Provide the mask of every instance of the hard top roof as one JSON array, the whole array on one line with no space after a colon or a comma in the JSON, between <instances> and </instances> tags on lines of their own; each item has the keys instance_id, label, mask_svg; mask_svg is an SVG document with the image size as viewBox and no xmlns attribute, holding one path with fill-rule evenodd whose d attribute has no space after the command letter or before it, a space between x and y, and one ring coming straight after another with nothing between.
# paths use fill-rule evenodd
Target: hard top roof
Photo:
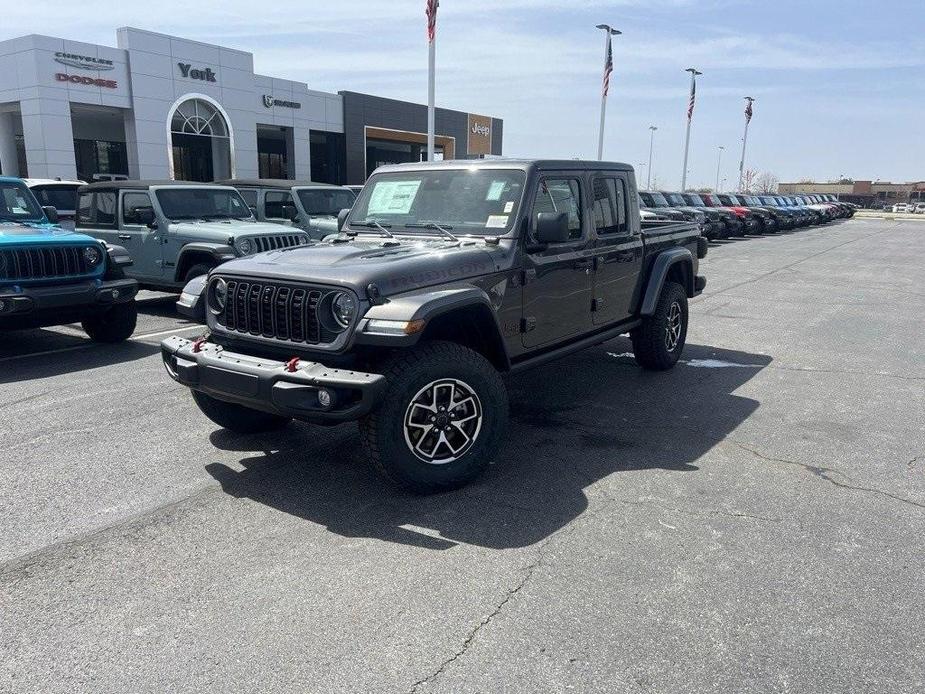
<instances>
[{"instance_id":1,"label":"hard top roof","mask_svg":"<svg viewBox=\"0 0 925 694\"><path fill-rule=\"evenodd\" d=\"M624 163L587 160L535 159L519 158L515 159L507 158L491 158L493 159L449 160L434 162L416 162L387 165L377 168L379 172L420 170L436 168L441 169L480 168L490 169L549 170L571 170L594 171L606 170L623 171L633 171L632 166Z\"/></svg>"},{"instance_id":2,"label":"hard top roof","mask_svg":"<svg viewBox=\"0 0 925 694\"><path fill-rule=\"evenodd\" d=\"M328 183L308 181L301 181L289 179L228 179L216 182L222 185L238 186L245 187L276 188L291 189L297 187L310 187L338 189L344 187Z\"/></svg>"},{"instance_id":3,"label":"hard top roof","mask_svg":"<svg viewBox=\"0 0 925 694\"><path fill-rule=\"evenodd\" d=\"M230 187L214 183L204 182L169 180L118 180L116 181L103 181L86 184L79 189L80 192L84 192L104 190L121 190L125 189L138 190L147 190L153 187L164 187L168 186L185 187Z\"/></svg>"}]
</instances>

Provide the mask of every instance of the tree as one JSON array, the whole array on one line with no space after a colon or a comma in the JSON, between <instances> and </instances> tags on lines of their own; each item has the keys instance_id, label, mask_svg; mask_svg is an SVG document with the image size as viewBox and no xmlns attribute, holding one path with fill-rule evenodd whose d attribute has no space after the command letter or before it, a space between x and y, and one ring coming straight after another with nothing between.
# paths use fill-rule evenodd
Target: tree
<instances>
[{"instance_id":1,"label":"tree","mask_svg":"<svg viewBox=\"0 0 925 694\"><path fill-rule=\"evenodd\" d=\"M773 193L777 192L779 181L777 176L770 172L763 172L754 179L754 186L758 193Z\"/></svg>"},{"instance_id":2,"label":"tree","mask_svg":"<svg viewBox=\"0 0 925 694\"><path fill-rule=\"evenodd\" d=\"M753 169L746 169L743 173L741 182L740 183L740 192L745 193L752 193L756 178L758 175L758 171Z\"/></svg>"}]
</instances>

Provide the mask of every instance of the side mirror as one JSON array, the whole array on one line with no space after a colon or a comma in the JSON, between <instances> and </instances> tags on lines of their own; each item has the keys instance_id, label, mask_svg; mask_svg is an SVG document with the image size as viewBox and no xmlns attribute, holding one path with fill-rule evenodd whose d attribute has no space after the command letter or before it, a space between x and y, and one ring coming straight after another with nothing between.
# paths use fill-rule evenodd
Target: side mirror
<instances>
[{"instance_id":1,"label":"side mirror","mask_svg":"<svg viewBox=\"0 0 925 694\"><path fill-rule=\"evenodd\" d=\"M345 208L340 210L337 217L337 230L340 231L342 230L345 224L347 218L350 212L350 208Z\"/></svg>"},{"instance_id":2,"label":"side mirror","mask_svg":"<svg viewBox=\"0 0 925 694\"><path fill-rule=\"evenodd\" d=\"M136 215L139 224L151 227L155 223L156 219L154 211L152 207L140 207L136 209Z\"/></svg>"},{"instance_id":3,"label":"side mirror","mask_svg":"<svg viewBox=\"0 0 925 694\"><path fill-rule=\"evenodd\" d=\"M55 224L59 222L59 216L57 210L54 206L43 206L42 210L45 216L50 223Z\"/></svg>"},{"instance_id":4,"label":"side mirror","mask_svg":"<svg viewBox=\"0 0 925 694\"><path fill-rule=\"evenodd\" d=\"M563 243L569 240L569 230L568 217L565 212L552 213L548 212L542 212L537 214L535 228L537 241L542 244L552 244Z\"/></svg>"},{"instance_id":5,"label":"side mirror","mask_svg":"<svg viewBox=\"0 0 925 694\"><path fill-rule=\"evenodd\" d=\"M298 211L294 205L284 205L282 210L284 218L294 223L298 218Z\"/></svg>"}]
</instances>

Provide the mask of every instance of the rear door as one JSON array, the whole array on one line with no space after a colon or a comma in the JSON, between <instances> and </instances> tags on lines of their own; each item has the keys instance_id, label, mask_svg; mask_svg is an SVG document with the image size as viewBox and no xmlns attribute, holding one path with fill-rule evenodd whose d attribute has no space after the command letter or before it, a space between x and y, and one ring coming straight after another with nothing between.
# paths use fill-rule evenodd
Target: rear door
<instances>
[{"instance_id":1,"label":"rear door","mask_svg":"<svg viewBox=\"0 0 925 694\"><path fill-rule=\"evenodd\" d=\"M125 274L140 279L162 279L165 273L164 262L164 232L157 228L153 229L142 223L138 217L138 210L142 208L153 208L150 194L146 191L122 191L120 203L120 229L116 241L128 250L133 262Z\"/></svg>"},{"instance_id":2,"label":"rear door","mask_svg":"<svg viewBox=\"0 0 925 694\"><path fill-rule=\"evenodd\" d=\"M78 207L75 229L88 235L116 245L124 245L118 240L117 203L117 192L113 190L100 190L80 194L78 200Z\"/></svg>"},{"instance_id":3,"label":"rear door","mask_svg":"<svg viewBox=\"0 0 925 694\"><path fill-rule=\"evenodd\" d=\"M589 244L590 237L589 226L585 218L583 198L585 193L581 175L557 175L541 176L535 189L527 234L525 238L523 304L521 328L523 346L531 348L550 344L580 335L591 327L590 318L593 258L593 249ZM569 223L570 237L568 241L541 247L536 243L535 226L537 215L542 212L566 212Z\"/></svg>"},{"instance_id":4,"label":"rear door","mask_svg":"<svg viewBox=\"0 0 925 694\"><path fill-rule=\"evenodd\" d=\"M631 208L628 203L631 187L626 174L616 172L593 176L591 208L595 235L594 241L595 255L592 310L592 321L595 326L601 326L625 320L632 316L636 303L643 256L643 242L637 226L630 223L628 215Z\"/></svg>"}]
</instances>

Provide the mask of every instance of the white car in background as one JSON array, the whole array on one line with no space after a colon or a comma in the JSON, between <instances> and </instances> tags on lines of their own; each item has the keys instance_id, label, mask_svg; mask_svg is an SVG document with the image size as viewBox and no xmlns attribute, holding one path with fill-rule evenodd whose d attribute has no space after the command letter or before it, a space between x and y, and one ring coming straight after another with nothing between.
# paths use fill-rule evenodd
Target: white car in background
<instances>
[{"instance_id":1,"label":"white car in background","mask_svg":"<svg viewBox=\"0 0 925 694\"><path fill-rule=\"evenodd\" d=\"M905 203L898 203L893 205L892 211L895 213L907 213L911 211L911 206Z\"/></svg>"},{"instance_id":2,"label":"white car in background","mask_svg":"<svg viewBox=\"0 0 925 694\"><path fill-rule=\"evenodd\" d=\"M925 202L919 202L914 205L912 212L918 214L925 214Z\"/></svg>"},{"instance_id":3,"label":"white car in background","mask_svg":"<svg viewBox=\"0 0 925 694\"><path fill-rule=\"evenodd\" d=\"M43 179L28 178L23 180L39 201L41 206L51 206L56 208L59 220L57 224L72 231L75 227L77 192L78 188L86 184L82 181L77 180Z\"/></svg>"}]
</instances>

